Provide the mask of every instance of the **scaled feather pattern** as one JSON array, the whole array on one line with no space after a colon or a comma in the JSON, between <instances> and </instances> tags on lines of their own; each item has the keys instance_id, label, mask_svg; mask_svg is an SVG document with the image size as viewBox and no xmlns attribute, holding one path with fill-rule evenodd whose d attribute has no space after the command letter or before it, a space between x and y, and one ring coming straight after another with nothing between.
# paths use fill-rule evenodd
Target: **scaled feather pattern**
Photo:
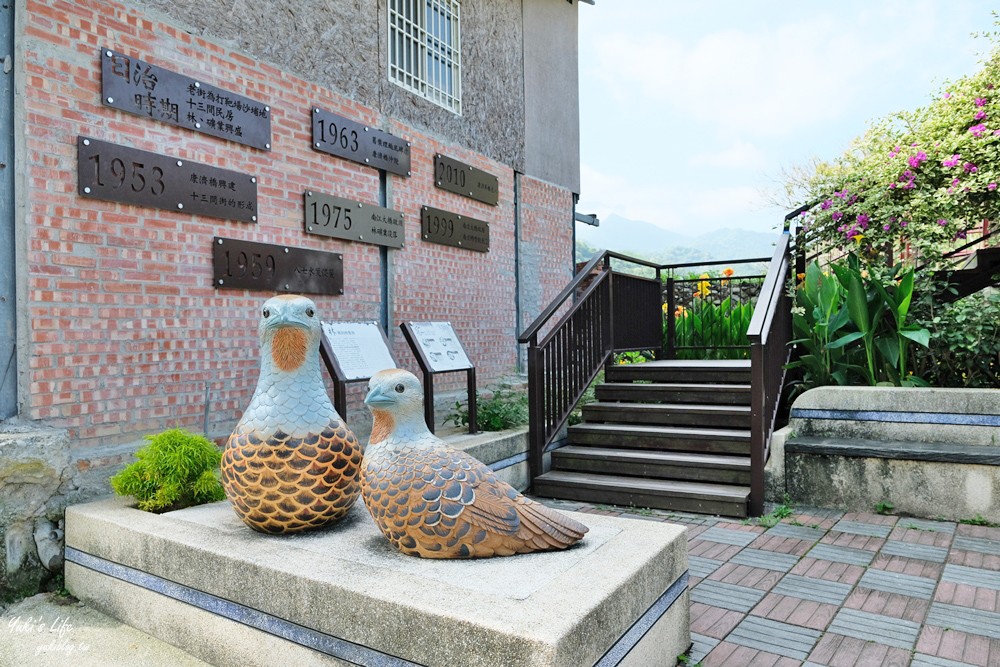
<instances>
[{"instance_id":1,"label":"scaled feather pattern","mask_svg":"<svg viewBox=\"0 0 1000 667\"><path fill-rule=\"evenodd\" d=\"M364 455L361 478L364 502L383 535L404 554L432 558L465 558L499 556L566 548L582 539L588 528L570 517L524 497L481 462L466 453L452 448L429 431L423 418L423 396L420 383L415 376L399 368L378 372L369 383L369 393L365 400L374 416L372 437Z\"/></svg>"},{"instance_id":2,"label":"scaled feather pattern","mask_svg":"<svg viewBox=\"0 0 1000 667\"><path fill-rule=\"evenodd\" d=\"M302 296L286 295L269 299L262 308L259 329L261 344L261 373L251 401L227 443L221 465L223 487L237 515L252 529L271 534L293 533L325 526L343 517L360 495L361 445L333 407L322 380L319 357L320 323L313 301Z\"/></svg>"}]
</instances>

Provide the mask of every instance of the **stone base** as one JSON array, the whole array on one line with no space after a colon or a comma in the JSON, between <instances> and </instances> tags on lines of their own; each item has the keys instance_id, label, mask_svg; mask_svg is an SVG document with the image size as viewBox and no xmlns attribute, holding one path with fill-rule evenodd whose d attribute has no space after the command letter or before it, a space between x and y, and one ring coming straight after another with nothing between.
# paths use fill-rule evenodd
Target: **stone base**
<instances>
[{"instance_id":1,"label":"stone base","mask_svg":"<svg viewBox=\"0 0 1000 667\"><path fill-rule=\"evenodd\" d=\"M215 665L344 665L509 666L670 665L690 645L685 532L682 526L592 515L575 515L592 529L582 542L567 551L465 561L431 561L400 555L380 536L360 502L336 527L310 534L286 537L260 535L243 526L225 502L159 515L134 510L122 498L71 507L67 511L66 583L72 594L127 623Z\"/></svg>"}]
</instances>

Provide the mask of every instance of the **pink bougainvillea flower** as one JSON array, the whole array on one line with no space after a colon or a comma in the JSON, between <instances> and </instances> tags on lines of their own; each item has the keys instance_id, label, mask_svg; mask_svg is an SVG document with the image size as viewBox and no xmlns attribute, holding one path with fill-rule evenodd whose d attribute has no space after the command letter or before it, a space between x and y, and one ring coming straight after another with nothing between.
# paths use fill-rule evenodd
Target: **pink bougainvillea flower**
<instances>
[{"instance_id":1,"label":"pink bougainvillea flower","mask_svg":"<svg viewBox=\"0 0 1000 667\"><path fill-rule=\"evenodd\" d=\"M965 172L970 173L976 173L978 170L977 166L972 163L966 162L963 166Z\"/></svg>"},{"instance_id":2,"label":"pink bougainvillea flower","mask_svg":"<svg viewBox=\"0 0 1000 667\"><path fill-rule=\"evenodd\" d=\"M821 210L826 210L830 208L832 204L832 200L825 200L821 205Z\"/></svg>"},{"instance_id":3,"label":"pink bougainvillea flower","mask_svg":"<svg viewBox=\"0 0 1000 667\"><path fill-rule=\"evenodd\" d=\"M866 229L870 220L870 215L862 213L857 216L857 223L864 229Z\"/></svg>"},{"instance_id":4,"label":"pink bougainvillea flower","mask_svg":"<svg viewBox=\"0 0 1000 667\"><path fill-rule=\"evenodd\" d=\"M944 95L944 96L945 99L949 99L953 96L952 95L950 92L946 92Z\"/></svg>"},{"instance_id":5,"label":"pink bougainvillea flower","mask_svg":"<svg viewBox=\"0 0 1000 667\"><path fill-rule=\"evenodd\" d=\"M890 229L891 228L889 224L886 224L882 226L884 231L889 231Z\"/></svg>"},{"instance_id":6,"label":"pink bougainvillea flower","mask_svg":"<svg viewBox=\"0 0 1000 667\"><path fill-rule=\"evenodd\" d=\"M959 165L960 159L960 154L952 154L951 158L947 158L941 162L942 166L949 167L954 167Z\"/></svg>"},{"instance_id":7,"label":"pink bougainvillea flower","mask_svg":"<svg viewBox=\"0 0 1000 667\"><path fill-rule=\"evenodd\" d=\"M913 181L909 181L904 185L904 189L913 189L915 188L915 184Z\"/></svg>"},{"instance_id":8,"label":"pink bougainvillea flower","mask_svg":"<svg viewBox=\"0 0 1000 667\"><path fill-rule=\"evenodd\" d=\"M951 182L952 187L953 186L957 186L960 182L959 178L955 177Z\"/></svg>"},{"instance_id":9,"label":"pink bougainvillea flower","mask_svg":"<svg viewBox=\"0 0 1000 667\"><path fill-rule=\"evenodd\" d=\"M938 219L937 222L940 226L945 226L948 224L946 219Z\"/></svg>"},{"instance_id":10,"label":"pink bougainvillea flower","mask_svg":"<svg viewBox=\"0 0 1000 667\"><path fill-rule=\"evenodd\" d=\"M984 120L987 118L987 114L985 110L980 110L975 114L974 119L977 120Z\"/></svg>"},{"instance_id":11,"label":"pink bougainvillea flower","mask_svg":"<svg viewBox=\"0 0 1000 667\"><path fill-rule=\"evenodd\" d=\"M906 227L908 224L908 222L904 220L899 223L900 225L900 227Z\"/></svg>"},{"instance_id":12,"label":"pink bougainvillea flower","mask_svg":"<svg viewBox=\"0 0 1000 667\"><path fill-rule=\"evenodd\" d=\"M910 157L908 160L909 165L913 168L918 168L922 162L927 161L927 154L923 151L919 151L918 153Z\"/></svg>"},{"instance_id":13,"label":"pink bougainvillea flower","mask_svg":"<svg viewBox=\"0 0 1000 667\"><path fill-rule=\"evenodd\" d=\"M995 191L997 188L997 184L996 182L992 182L987 185L987 189L991 191Z\"/></svg>"},{"instance_id":14,"label":"pink bougainvillea flower","mask_svg":"<svg viewBox=\"0 0 1000 667\"><path fill-rule=\"evenodd\" d=\"M844 214L840 211L834 211L831 217L834 222L838 222L842 219Z\"/></svg>"},{"instance_id":15,"label":"pink bougainvillea flower","mask_svg":"<svg viewBox=\"0 0 1000 667\"><path fill-rule=\"evenodd\" d=\"M897 183L895 182L893 182L889 184L889 188L891 189L895 189L897 187Z\"/></svg>"},{"instance_id":16,"label":"pink bougainvillea flower","mask_svg":"<svg viewBox=\"0 0 1000 667\"><path fill-rule=\"evenodd\" d=\"M975 100L975 104L977 107L981 107L985 105L988 101L984 98L976 98Z\"/></svg>"},{"instance_id":17,"label":"pink bougainvillea flower","mask_svg":"<svg viewBox=\"0 0 1000 667\"><path fill-rule=\"evenodd\" d=\"M985 124L980 123L969 128L968 132L972 133L976 138L981 137L986 130Z\"/></svg>"}]
</instances>

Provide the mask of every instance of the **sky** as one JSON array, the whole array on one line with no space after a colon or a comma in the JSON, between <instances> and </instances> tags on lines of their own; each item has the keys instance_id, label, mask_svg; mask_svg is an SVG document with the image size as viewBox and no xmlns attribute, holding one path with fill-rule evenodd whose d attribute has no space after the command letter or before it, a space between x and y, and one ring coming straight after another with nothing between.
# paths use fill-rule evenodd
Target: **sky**
<instances>
[{"instance_id":1,"label":"sky","mask_svg":"<svg viewBox=\"0 0 1000 667\"><path fill-rule=\"evenodd\" d=\"M576 211L606 218L610 214L651 223L682 233L698 234L721 228L742 228L765 232L777 228L788 209L769 203L784 182L784 170L839 156L870 122L895 111L925 106L943 83L974 72L990 43L970 34L993 29L992 10L1000 6L986 0L703 0L596 0L595 6L580 3L581 197Z\"/></svg>"}]
</instances>

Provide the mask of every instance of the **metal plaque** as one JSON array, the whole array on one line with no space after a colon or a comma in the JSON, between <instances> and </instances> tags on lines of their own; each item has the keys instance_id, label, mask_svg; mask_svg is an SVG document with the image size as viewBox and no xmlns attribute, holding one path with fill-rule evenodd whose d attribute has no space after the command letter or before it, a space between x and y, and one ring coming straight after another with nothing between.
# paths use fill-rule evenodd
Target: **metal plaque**
<instances>
[{"instance_id":1,"label":"metal plaque","mask_svg":"<svg viewBox=\"0 0 1000 667\"><path fill-rule=\"evenodd\" d=\"M401 176L410 176L410 143L391 134L315 107L312 114L312 145L315 150L324 152L378 169L382 169Z\"/></svg>"},{"instance_id":2,"label":"metal plaque","mask_svg":"<svg viewBox=\"0 0 1000 667\"><path fill-rule=\"evenodd\" d=\"M423 239L430 242L459 247L480 252L489 252L489 223L466 216L460 215L425 206L421 210L421 234Z\"/></svg>"},{"instance_id":3,"label":"metal plaque","mask_svg":"<svg viewBox=\"0 0 1000 667\"><path fill-rule=\"evenodd\" d=\"M369 379L379 371L399 367L389 350L388 342L378 322L331 322L323 321L322 326L323 335L345 380L349 381Z\"/></svg>"},{"instance_id":4,"label":"metal plaque","mask_svg":"<svg viewBox=\"0 0 1000 667\"><path fill-rule=\"evenodd\" d=\"M380 207L322 193L307 191L304 196L305 232L352 241L357 241L396 248L401 248L404 244L404 225L402 212Z\"/></svg>"},{"instance_id":5,"label":"metal plaque","mask_svg":"<svg viewBox=\"0 0 1000 667\"><path fill-rule=\"evenodd\" d=\"M215 237L213 244L213 283L216 288L243 288L262 291L343 295L343 255L335 253Z\"/></svg>"},{"instance_id":6,"label":"metal plaque","mask_svg":"<svg viewBox=\"0 0 1000 667\"><path fill-rule=\"evenodd\" d=\"M245 174L80 136L78 140L78 193L84 197L246 222L257 222L257 191L256 178Z\"/></svg>"},{"instance_id":7,"label":"metal plaque","mask_svg":"<svg viewBox=\"0 0 1000 667\"><path fill-rule=\"evenodd\" d=\"M409 325L414 335L414 340L423 352L424 356L433 372L446 372L474 368L469 359L450 322L410 322Z\"/></svg>"},{"instance_id":8,"label":"metal plaque","mask_svg":"<svg viewBox=\"0 0 1000 667\"><path fill-rule=\"evenodd\" d=\"M271 150L270 106L111 50L102 49L102 101L104 105L149 118L264 150Z\"/></svg>"},{"instance_id":9,"label":"metal plaque","mask_svg":"<svg viewBox=\"0 0 1000 667\"><path fill-rule=\"evenodd\" d=\"M498 177L472 166L442 155L438 153L435 157L435 185L439 188L495 206L498 204L499 188Z\"/></svg>"}]
</instances>

